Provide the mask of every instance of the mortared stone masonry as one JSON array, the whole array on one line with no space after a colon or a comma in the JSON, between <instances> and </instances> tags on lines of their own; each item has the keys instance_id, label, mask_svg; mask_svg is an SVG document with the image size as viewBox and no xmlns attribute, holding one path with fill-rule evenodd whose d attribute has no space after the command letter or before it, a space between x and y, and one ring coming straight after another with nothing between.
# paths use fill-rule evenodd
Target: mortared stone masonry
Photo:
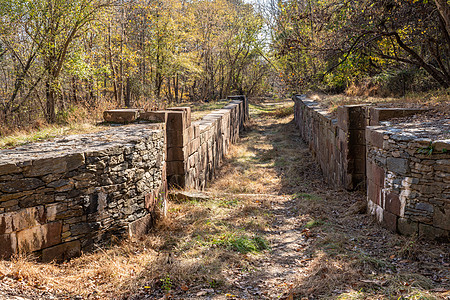
<instances>
[{"instance_id":1,"label":"mortared stone masonry","mask_svg":"<svg viewBox=\"0 0 450 300\"><path fill-rule=\"evenodd\" d=\"M45 260L62 260L79 255L81 251L88 251L95 245L109 240L113 235L117 237L137 237L146 233L152 225L158 214L164 214L166 203L167 188L165 169L165 131L164 124L145 125L131 125L91 134L66 136L42 143L35 143L0 151L0 257L6 257L20 253L35 253Z\"/></svg>"},{"instance_id":2,"label":"mortared stone masonry","mask_svg":"<svg viewBox=\"0 0 450 300\"><path fill-rule=\"evenodd\" d=\"M227 106L206 116L201 121L191 122L190 107L171 108L164 111L148 112L138 109L105 110L104 117L106 121L126 124L138 121L142 123L116 127L102 132L56 138L50 141L30 144L0 151L0 258L22 253L33 253L45 261L65 259L80 255L81 251L89 251L96 244L106 243L113 236L120 238L138 238L146 234L159 215L165 215L168 183L172 186L203 189L221 163L231 144L236 142L248 116L248 104L245 96L235 96Z\"/></svg>"},{"instance_id":3,"label":"mortared stone masonry","mask_svg":"<svg viewBox=\"0 0 450 300\"><path fill-rule=\"evenodd\" d=\"M321 168L327 182L334 186L351 190L358 188L367 190L368 211L377 217L378 222L390 230L406 235L416 234L423 237L445 241L449 241L450 235L450 140L441 137L450 131L450 120L446 119L430 123L412 124L402 123L394 126L387 121L393 118L406 117L424 112L427 109L373 107L364 105L349 105L338 107L336 118L321 108L318 103L300 96L294 96L295 106L295 122L303 139L308 145ZM432 134L433 138L428 137Z\"/></svg>"}]
</instances>

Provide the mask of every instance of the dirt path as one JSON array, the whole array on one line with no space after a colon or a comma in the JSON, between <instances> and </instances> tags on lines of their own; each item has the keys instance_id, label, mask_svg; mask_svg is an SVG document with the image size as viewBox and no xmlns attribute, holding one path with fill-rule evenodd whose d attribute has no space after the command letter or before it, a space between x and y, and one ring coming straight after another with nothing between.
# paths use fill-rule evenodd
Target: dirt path
<instances>
[{"instance_id":1,"label":"dirt path","mask_svg":"<svg viewBox=\"0 0 450 300\"><path fill-rule=\"evenodd\" d=\"M166 249L174 257L167 268L159 268L157 272L166 273L166 284L155 285L161 289L154 290L150 297L185 299L315 299L329 298L350 299L437 299L450 297L449 247L394 235L376 225L371 217L365 214L364 194L332 189L323 183L321 175L308 150L297 134L292 121L292 102L277 103L262 103L252 106L252 124L238 145L234 147L218 177L206 192L212 198L205 201L173 204L171 213L176 214L183 212L181 217L175 217L179 222L171 223L174 245ZM187 266L186 262L195 258L201 266ZM149 295L143 292L130 298L138 299Z\"/></svg>"},{"instance_id":2,"label":"dirt path","mask_svg":"<svg viewBox=\"0 0 450 300\"><path fill-rule=\"evenodd\" d=\"M233 146L215 181L204 191L208 198L171 202L168 216L145 241L124 242L106 247L64 264L41 264L28 259L0 263L0 298L31 299L325 299L450 299L450 281L449 246L395 235L379 227L365 211L363 194L332 189L323 182L322 177L308 150L295 130L292 120L292 101L277 103L258 103L251 106L252 122L238 145Z\"/></svg>"}]
</instances>

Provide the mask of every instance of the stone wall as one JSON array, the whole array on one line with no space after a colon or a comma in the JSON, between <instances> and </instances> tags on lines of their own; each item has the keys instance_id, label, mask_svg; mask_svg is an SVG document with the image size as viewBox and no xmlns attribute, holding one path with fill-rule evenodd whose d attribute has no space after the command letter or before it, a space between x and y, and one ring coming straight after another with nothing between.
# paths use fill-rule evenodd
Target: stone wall
<instances>
[{"instance_id":1,"label":"stone wall","mask_svg":"<svg viewBox=\"0 0 450 300\"><path fill-rule=\"evenodd\" d=\"M416 234L440 240L449 241L450 235L450 140L439 140L439 135L434 139L427 137L434 131L448 132L450 125L449 119L432 122L435 125L409 126L408 124L376 126L367 127L367 151L368 203L370 213L376 216L379 222L385 227L395 232L407 235ZM441 126L435 126L440 122L447 122Z\"/></svg>"},{"instance_id":2,"label":"stone wall","mask_svg":"<svg viewBox=\"0 0 450 300\"><path fill-rule=\"evenodd\" d=\"M364 184L365 175L365 119L366 119L364 106L356 105L343 106L338 108L337 118L333 118L331 114L325 110L321 109L318 103L311 100L306 99L301 96L294 96L295 106L295 123L299 130L302 138L308 145L313 155L318 162L328 183L337 187L343 187L350 190L358 187Z\"/></svg>"},{"instance_id":3,"label":"stone wall","mask_svg":"<svg viewBox=\"0 0 450 300\"><path fill-rule=\"evenodd\" d=\"M207 182L213 178L215 172L222 162L225 155L227 154L230 144L237 142L240 133L243 129L245 122L248 117L246 110L248 111L248 105L245 97L245 101L241 100L233 100L222 109L217 110L207 115L201 121L191 122L191 111L189 107L181 107L173 108L167 111L167 167L168 183L172 186L191 189L204 189Z\"/></svg>"},{"instance_id":4,"label":"stone wall","mask_svg":"<svg viewBox=\"0 0 450 300\"><path fill-rule=\"evenodd\" d=\"M244 96L230 96L228 105L207 115L201 121L191 122L191 107L175 107L162 111L156 111L144 112L138 109L125 109L105 111L104 116L106 121L121 123L126 123L135 121L162 122L166 124L167 156L167 181L173 187L193 189L204 189L208 180L212 179L217 168L221 165L223 158L228 151L230 145L238 140L240 132L244 131L245 125L249 118L248 99Z\"/></svg>"},{"instance_id":5,"label":"stone wall","mask_svg":"<svg viewBox=\"0 0 450 300\"><path fill-rule=\"evenodd\" d=\"M448 241L450 229L450 145L450 141L440 139L444 134L450 132L450 119L435 120L421 124L410 124L404 123L394 126L388 120L410 116L428 111L426 109L404 108L384 108L360 105L342 106L338 108L336 118L321 108L318 103L300 96L295 96L295 122L303 139L309 146L322 171L327 182L334 186L351 190L358 187L367 188L367 199L370 213L376 215L378 220L384 227L403 234L411 234L416 233L422 236Z\"/></svg>"},{"instance_id":6,"label":"stone wall","mask_svg":"<svg viewBox=\"0 0 450 300\"><path fill-rule=\"evenodd\" d=\"M5 257L18 253L34 253L41 256L43 260L62 259L78 255L83 250L89 250L95 244L107 241L113 236L138 236L146 233L158 213L164 213L166 196L165 153L165 129L163 124L149 126L149 124L125 126L97 133L57 138L51 141L26 145L9 150L0 150L0 256Z\"/></svg>"}]
</instances>

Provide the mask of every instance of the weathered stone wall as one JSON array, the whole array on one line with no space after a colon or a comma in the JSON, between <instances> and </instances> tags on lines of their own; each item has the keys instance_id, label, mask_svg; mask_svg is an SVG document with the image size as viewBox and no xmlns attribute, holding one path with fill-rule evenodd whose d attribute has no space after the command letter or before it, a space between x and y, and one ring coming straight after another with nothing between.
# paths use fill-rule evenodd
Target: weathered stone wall
<instances>
[{"instance_id":1,"label":"weathered stone wall","mask_svg":"<svg viewBox=\"0 0 450 300\"><path fill-rule=\"evenodd\" d=\"M402 124L397 126L373 126L367 128L367 151L368 203L370 213L377 216L378 221L385 227L393 231L407 235L416 234L427 237L448 241L450 236L450 151L450 140L433 140L426 137L431 133L436 130L436 126L428 125L421 127L414 126L409 128ZM442 120L443 124L438 131L446 131L450 130L449 120Z\"/></svg>"},{"instance_id":2,"label":"weathered stone wall","mask_svg":"<svg viewBox=\"0 0 450 300\"><path fill-rule=\"evenodd\" d=\"M334 186L350 189L358 187L367 188L368 205L370 213L376 215L378 220L384 227L406 235L415 233L430 238L448 240L450 227L450 141L439 139L443 134L450 131L450 119L436 120L421 125L401 123L397 126L391 125L387 120L415 115L427 111L426 109L404 108L384 108L355 105L339 107L335 120L328 112L321 109L318 103L300 96L295 96L295 122L299 129L302 138L306 141L319 164L327 181ZM434 135L434 139L428 138Z\"/></svg>"},{"instance_id":3,"label":"weathered stone wall","mask_svg":"<svg viewBox=\"0 0 450 300\"><path fill-rule=\"evenodd\" d=\"M191 112L189 107L183 107L173 108L167 111L167 151L168 155L167 162L167 169L168 181L170 185L178 187L196 189L204 189L207 182L213 178L216 169L221 165L224 156L228 151L230 144L236 142L248 116L247 117L248 105L245 97L245 101L241 100L233 100L222 109L217 110L207 115L201 121L191 122Z\"/></svg>"},{"instance_id":4,"label":"weathered stone wall","mask_svg":"<svg viewBox=\"0 0 450 300\"><path fill-rule=\"evenodd\" d=\"M165 127L161 125L134 125L121 127L98 133L63 137L47 142L31 144L9 150L0 150L0 256L9 256L16 253L33 252L41 256L44 260L63 259L78 255L81 250L90 250L94 244L107 241L112 236L131 236L145 234L151 225L158 210L165 208L166 190L165 159Z\"/></svg>"},{"instance_id":5,"label":"weathered stone wall","mask_svg":"<svg viewBox=\"0 0 450 300\"><path fill-rule=\"evenodd\" d=\"M351 190L363 185L365 177L365 137L364 133L365 129L365 111L364 106L355 105L339 107L338 110L337 118L333 119L330 113L320 108L318 103L304 98L300 96L294 96L295 106L295 122L300 132L302 139L308 144L313 155L318 162L323 172L326 181L332 185L339 187L343 187Z\"/></svg>"},{"instance_id":6,"label":"weathered stone wall","mask_svg":"<svg viewBox=\"0 0 450 300\"><path fill-rule=\"evenodd\" d=\"M208 180L212 179L216 170L220 165L229 148L231 143L235 143L249 118L248 100L244 95L227 97L230 101L228 105L205 116L201 121L191 122L191 107L175 107L162 111L156 111L144 112L139 109L124 109L105 111L104 116L105 120L110 122L125 123L136 121L161 122L166 124L167 179L169 184L174 187L193 189L204 189Z\"/></svg>"}]
</instances>

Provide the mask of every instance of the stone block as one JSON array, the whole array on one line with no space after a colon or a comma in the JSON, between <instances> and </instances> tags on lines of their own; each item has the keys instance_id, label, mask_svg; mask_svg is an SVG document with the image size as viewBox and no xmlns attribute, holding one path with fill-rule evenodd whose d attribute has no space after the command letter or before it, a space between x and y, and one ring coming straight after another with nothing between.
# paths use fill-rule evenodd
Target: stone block
<instances>
[{"instance_id":1,"label":"stone block","mask_svg":"<svg viewBox=\"0 0 450 300\"><path fill-rule=\"evenodd\" d=\"M426 239L433 239L445 242L449 242L450 240L450 231L444 230L440 228L434 227L430 225L422 224L420 222L419 227L419 236Z\"/></svg>"},{"instance_id":2,"label":"stone block","mask_svg":"<svg viewBox=\"0 0 450 300\"><path fill-rule=\"evenodd\" d=\"M3 213L1 214L0 215L0 235L7 234L11 233L11 232L15 231L12 214L14 213Z\"/></svg>"},{"instance_id":3,"label":"stone block","mask_svg":"<svg viewBox=\"0 0 450 300\"><path fill-rule=\"evenodd\" d=\"M448 208L438 208L434 209L433 222L433 226L436 227L449 231L450 231L450 207L446 207Z\"/></svg>"},{"instance_id":4,"label":"stone block","mask_svg":"<svg viewBox=\"0 0 450 300\"><path fill-rule=\"evenodd\" d=\"M189 158L188 161L188 167L191 168L192 168L198 165L199 163L199 157L198 152L193 153Z\"/></svg>"},{"instance_id":5,"label":"stone block","mask_svg":"<svg viewBox=\"0 0 450 300\"><path fill-rule=\"evenodd\" d=\"M23 170L15 164L13 163L6 163L8 164L4 164L0 165L0 176L4 175L8 175L16 173L19 173Z\"/></svg>"},{"instance_id":6,"label":"stone block","mask_svg":"<svg viewBox=\"0 0 450 300\"><path fill-rule=\"evenodd\" d=\"M450 161L449 159L446 159L442 160L437 160L435 166L434 164L434 169L438 171L444 172L448 174L449 172L450 174Z\"/></svg>"},{"instance_id":7,"label":"stone block","mask_svg":"<svg viewBox=\"0 0 450 300\"><path fill-rule=\"evenodd\" d=\"M392 232L397 232L397 221L398 217L396 215L384 210L383 213L383 219L381 225Z\"/></svg>"},{"instance_id":8,"label":"stone block","mask_svg":"<svg viewBox=\"0 0 450 300\"><path fill-rule=\"evenodd\" d=\"M427 172L431 172L433 171L433 167L429 165L425 165L420 163L415 163L414 165L414 169L417 171L427 173Z\"/></svg>"},{"instance_id":9,"label":"stone block","mask_svg":"<svg viewBox=\"0 0 450 300\"><path fill-rule=\"evenodd\" d=\"M381 203L381 198L380 200L381 192L381 187L375 184L373 181L369 180L368 183L368 192L367 190L368 198L369 200L378 205L382 204Z\"/></svg>"},{"instance_id":10,"label":"stone block","mask_svg":"<svg viewBox=\"0 0 450 300\"><path fill-rule=\"evenodd\" d=\"M186 136L189 142L190 141L194 139L194 130L193 126L190 126L186 128Z\"/></svg>"},{"instance_id":11,"label":"stone block","mask_svg":"<svg viewBox=\"0 0 450 300\"><path fill-rule=\"evenodd\" d=\"M401 214L401 204L399 194L398 194L394 192L390 192L385 195L385 209L389 212L398 216L402 215Z\"/></svg>"},{"instance_id":12,"label":"stone block","mask_svg":"<svg viewBox=\"0 0 450 300\"><path fill-rule=\"evenodd\" d=\"M376 130L375 128L367 127L366 130L366 139L367 145L375 147L381 149L383 149L384 138L384 134L381 132Z\"/></svg>"},{"instance_id":13,"label":"stone block","mask_svg":"<svg viewBox=\"0 0 450 300\"><path fill-rule=\"evenodd\" d=\"M168 111L167 122L167 130L180 131L182 131L187 128L186 123L186 116L185 112L181 111Z\"/></svg>"},{"instance_id":14,"label":"stone block","mask_svg":"<svg viewBox=\"0 0 450 300\"><path fill-rule=\"evenodd\" d=\"M106 122L119 123L128 123L136 121L139 117L140 113L140 109L117 109L113 110L110 110L104 111L103 115L104 119Z\"/></svg>"},{"instance_id":15,"label":"stone block","mask_svg":"<svg viewBox=\"0 0 450 300\"><path fill-rule=\"evenodd\" d=\"M350 146L357 145L365 145L365 131L363 130L350 130L349 133L349 140Z\"/></svg>"},{"instance_id":16,"label":"stone block","mask_svg":"<svg viewBox=\"0 0 450 300\"><path fill-rule=\"evenodd\" d=\"M144 199L145 203L145 207L149 212L154 210L157 201L156 200L156 199L154 191L152 191L150 192L145 194Z\"/></svg>"},{"instance_id":17,"label":"stone block","mask_svg":"<svg viewBox=\"0 0 450 300\"><path fill-rule=\"evenodd\" d=\"M189 140L188 133L186 129L181 129L176 131L174 130L167 130L167 134L166 138L167 142L167 147L182 147L188 144Z\"/></svg>"},{"instance_id":18,"label":"stone block","mask_svg":"<svg viewBox=\"0 0 450 300\"><path fill-rule=\"evenodd\" d=\"M345 107L348 107L349 111L349 120L350 122L349 129L356 130L354 129L363 130L364 132L366 125L366 106L364 105L348 105Z\"/></svg>"},{"instance_id":19,"label":"stone block","mask_svg":"<svg viewBox=\"0 0 450 300\"><path fill-rule=\"evenodd\" d=\"M442 188L436 184L434 185L429 184L415 185L416 184L412 185L412 188L418 191L419 193L424 194L439 194L442 192Z\"/></svg>"},{"instance_id":20,"label":"stone block","mask_svg":"<svg viewBox=\"0 0 450 300\"><path fill-rule=\"evenodd\" d=\"M432 146L434 150L433 153L434 151L439 152L450 152L450 139L445 139L447 140L441 140L433 141Z\"/></svg>"},{"instance_id":21,"label":"stone block","mask_svg":"<svg viewBox=\"0 0 450 300\"><path fill-rule=\"evenodd\" d=\"M365 177L365 167L366 163L364 159L354 159L353 162L354 166L353 171L354 174L363 174Z\"/></svg>"},{"instance_id":22,"label":"stone block","mask_svg":"<svg viewBox=\"0 0 450 300\"><path fill-rule=\"evenodd\" d=\"M425 211L426 212L433 213L434 211L434 206L428 203L424 203L418 202L420 203L416 203L415 208L417 210Z\"/></svg>"},{"instance_id":23,"label":"stone block","mask_svg":"<svg viewBox=\"0 0 450 300\"><path fill-rule=\"evenodd\" d=\"M22 209L19 211L11 213L11 217L13 224L14 231L18 231L40 225L45 223L45 212L43 206L37 206L39 207L34 207Z\"/></svg>"},{"instance_id":24,"label":"stone block","mask_svg":"<svg viewBox=\"0 0 450 300\"><path fill-rule=\"evenodd\" d=\"M166 123L167 121L168 116L168 112L164 111L151 111L147 112L141 112L139 118L141 120L158 123Z\"/></svg>"},{"instance_id":25,"label":"stone block","mask_svg":"<svg viewBox=\"0 0 450 300\"><path fill-rule=\"evenodd\" d=\"M377 165L377 164L373 162L370 166L367 171L368 173L368 177L372 178L375 184L382 188L384 187L386 174L384 168L381 167ZM370 171L370 176L369 174Z\"/></svg>"},{"instance_id":26,"label":"stone block","mask_svg":"<svg viewBox=\"0 0 450 300\"><path fill-rule=\"evenodd\" d=\"M34 177L41 176L49 174L55 175L56 174L61 174L70 171L74 170L81 166L85 163L85 158L83 153L75 153L77 154L72 154L61 157L57 157L51 158L34 160L31 167L28 168L24 173L25 176Z\"/></svg>"},{"instance_id":27,"label":"stone block","mask_svg":"<svg viewBox=\"0 0 450 300\"><path fill-rule=\"evenodd\" d=\"M0 258L7 258L17 253L17 241L15 232L10 234L6 234L0 235Z\"/></svg>"},{"instance_id":28,"label":"stone block","mask_svg":"<svg viewBox=\"0 0 450 300\"><path fill-rule=\"evenodd\" d=\"M200 129L199 124L192 124L192 126L194 130L194 138L199 138L200 136Z\"/></svg>"},{"instance_id":29,"label":"stone block","mask_svg":"<svg viewBox=\"0 0 450 300\"><path fill-rule=\"evenodd\" d=\"M193 140L188 144L188 151L189 155L191 155L195 152L197 152L200 146L200 139L198 138Z\"/></svg>"},{"instance_id":30,"label":"stone block","mask_svg":"<svg viewBox=\"0 0 450 300\"><path fill-rule=\"evenodd\" d=\"M409 163L408 159L391 157L387 157L387 170L397 174L406 175L410 172Z\"/></svg>"},{"instance_id":31,"label":"stone block","mask_svg":"<svg viewBox=\"0 0 450 300\"><path fill-rule=\"evenodd\" d=\"M186 160L188 156L187 151L185 151L183 147L172 147L167 149L167 161L182 161Z\"/></svg>"},{"instance_id":32,"label":"stone block","mask_svg":"<svg viewBox=\"0 0 450 300\"><path fill-rule=\"evenodd\" d=\"M62 262L81 255L81 244L79 240L75 240L73 241L61 244L48 248L47 248L42 251L42 256L41 260L44 262L56 261L57 262Z\"/></svg>"},{"instance_id":33,"label":"stone block","mask_svg":"<svg viewBox=\"0 0 450 300\"><path fill-rule=\"evenodd\" d=\"M167 162L167 174L170 175L183 175L185 172L184 162L182 161L171 161Z\"/></svg>"},{"instance_id":34,"label":"stone block","mask_svg":"<svg viewBox=\"0 0 450 300\"><path fill-rule=\"evenodd\" d=\"M2 183L0 183L0 191L4 192L5 193L17 193L25 191L34 190L40 187L45 185L46 184L42 181L36 178L26 178L22 179L19 179L6 182Z\"/></svg>"},{"instance_id":35,"label":"stone block","mask_svg":"<svg viewBox=\"0 0 450 300\"><path fill-rule=\"evenodd\" d=\"M356 158L361 159L365 161L366 159L366 146L364 145L352 145L351 148L351 152L353 157Z\"/></svg>"},{"instance_id":36,"label":"stone block","mask_svg":"<svg viewBox=\"0 0 450 300\"><path fill-rule=\"evenodd\" d=\"M34 177L37 176L41 176L49 174L60 174L66 172L67 166L66 160L62 157L57 157L53 158L43 159L34 160L31 167L23 173L26 176Z\"/></svg>"},{"instance_id":37,"label":"stone block","mask_svg":"<svg viewBox=\"0 0 450 300\"><path fill-rule=\"evenodd\" d=\"M350 130L349 129L349 111L348 107L343 106L339 106L337 110L337 126L343 130L346 131Z\"/></svg>"},{"instance_id":38,"label":"stone block","mask_svg":"<svg viewBox=\"0 0 450 300\"><path fill-rule=\"evenodd\" d=\"M173 111L178 111L183 112L184 116L184 128L187 128L191 126L191 108L189 107L171 107L173 108L169 108L166 110Z\"/></svg>"},{"instance_id":39,"label":"stone block","mask_svg":"<svg viewBox=\"0 0 450 300\"><path fill-rule=\"evenodd\" d=\"M85 157L83 153L76 153L65 156L64 158L66 162L66 172L71 171L77 169L81 166L85 164Z\"/></svg>"},{"instance_id":40,"label":"stone block","mask_svg":"<svg viewBox=\"0 0 450 300\"><path fill-rule=\"evenodd\" d=\"M46 222L50 222L54 221L59 217L60 217L63 212L67 211L68 208L66 203L54 203L46 205L45 210L45 212Z\"/></svg>"},{"instance_id":41,"label":"stone block","mask_svg":"<svg viewBox=\"0 0 450 300\"><path fill-rule=\"evenodd\" d=\"M419 230L418 223L406 218L400 218L399 217L397 226L398 228L398 232L403 235L410 236L414 235L419 233Z\"/></svg>"},{"instance_id":42,"label":"stone block","mask_svg":"<svg viewBox=\"0 0 450 300\"><path fill-rule=\"evenodd\" d=\"M37 226L17 232L18 252L23 253L30 252L40 250L61 243L61 232L62 226L61 222L53 222L43 225Z\"/></svg>"},{"instance_id":43,"label":"stone block","mask_svg":"<svg viewBox=\"0 0 450 300\"><path fill-rule=\"evenodd\" d=\"M72 234L72 236L78 236L85 235L93 231L96 231L98 228L99 224L97 223L76 223L70 226L70 231Z\"/></svg>"},{"instance_id":44,"label":"stone block","mask_svg":"<svg viewBox=\"0 0 450 300\"><path fill-rule=\"evenodd\" d=\"M128 231L129 237L130 239L134 239L143 237L147 234L148 234L153 225L153 220L152 215L148 214L143 217L130 223L128 226Z\"/></svg>"}]
</instances>

